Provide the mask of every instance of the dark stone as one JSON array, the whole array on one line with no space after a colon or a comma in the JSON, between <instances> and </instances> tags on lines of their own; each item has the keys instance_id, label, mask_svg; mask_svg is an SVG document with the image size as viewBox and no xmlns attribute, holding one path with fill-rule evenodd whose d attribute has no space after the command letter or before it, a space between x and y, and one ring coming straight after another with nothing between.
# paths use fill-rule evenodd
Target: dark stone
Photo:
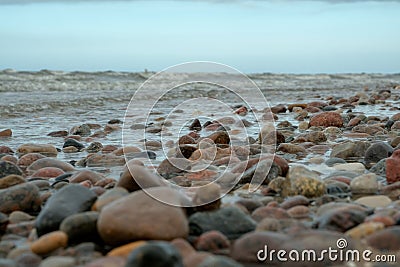
<instances>
[{"instance_id":1,"label":"dark stone","mask_svg":"<svg viewBox=\"0 0 400 267\"><path fill-rule=\"evenodd\" d=\"M99 142L93 142L87 147L86 151L90 153L96 153L100 151L103 147L103 145Z\"/></svg>"},{"instance_id":2,"label":"dark stone","mask_svg":"<svg viewBox=\"0 0 400 267\"><path fill-rule=\"evenodd\" d=\"M189 159L191 156L193 152L197 150L197 147L190 145L180 145L177 149L177 157L183 157Z\"/></svg>"},{"instance_id":3,"label":"dark stone","mask_svg":"<svg viewBox=\"0 0 400 267\"><path fill-rule=\"evenodd\" d=\"M343 195L344 193L348 193L349 190L344 190L344 188L335 183L331 183L326 185L327 194L334 195Z\"/></svg>"},{"instance_id":4,"label":"dark stone","mask_svg":"<svg viewBox=\"0 0 400 267\"><path fill-rule=\"evenodd\" d=\"M121 124L124 122L118 119L112 119L108 121L107 124Z\"/></svg>"},{"instance_id":5,"label":"dark stone","mask_svg":"<svg viewBox=\"0 0 400 267\"><path fill-rule=\"evenodd\" d=\"M71 129L70 134L72 135L89 136L91 134L91 130L89 125L85 124L82 124L82 125L74 127Z\"/></svg>"},{"instance_id":6,"label":"dark stone","mask_svg":"<svg viewBox=\"0 0 400 267\"><path fill-rule=\"evenodd\" d=\"M148 266L157 267L183 267L182 259L180 254L178 250L174 246L167 242L157 241L151 241L146 244L139 247L134 250L128 257L125 267L150 267Z\"/></svg>"},{"instance_id":7,"label":"dark stone","mask_svg":"<svg viewBox=\"0 0 400 267\"><path fill-rule=\"evenodd\" d=\"M32 212L39 212L41 205L41 201L38 187L30 183L25 183L13 186L0 190L0 212L9 213L19 210L19 211Z\"/></svg>"},{"instance_id":8,"label":"dark stone","mask_svg":"<svg viewBox=\"0 0 400 267\"><path fill-rule=\"evenodd\" d=\"M228 133L224 131L218 131L206 137L207 138L212 140L215 144L220 145L228 145L230 142L230 138Z\"/></svg>"},{"instance_id":9,"label":"dark stone","mask_svg":"<svg viewBox=\"0 0 400 267\"><path fill-rule=\"evenodd\" d=\"M84 147L85 146L76 140L71 138L69 138L64 142L63 147L63 148L72 146L73 147L77 148L79 150L83 149Z\"/></svg>"},{"instance_id":10,"label":"dark stone","mask_svg":"<svg viewBox=\"0 0 400 267\"><path fill-rule=\"evenodd\" d=\"M325 106L327 107L323 107L322 110L325 111L332 111L337 110L337 107L333 106Z\"/></svg>"},{"instance_id":11,"label":"dark stone","mask_svg":"<svg viewBox=\"0 0 400 267\"><path fill-rule=\"evenodd\" d=\"M19 167L12 163L7 161L0 161L0 179L3 177L13 174L18 175L23 175L23 173Z\"/></svg>"},{"instance_id":12,"label":"dark stone","mask_svg":"<svg viewBox=\"0 0 400 267\"><path fill-rule=\"evenodd\" d=\"M394 123L394 121L392 120L388 120L385 125L385 128L389 130L390 130Z\"/></svg>"},{"instance_id":13,"label":"dark stone","mask_svg":"<svg viewBox=\"0 0 400 267\"><path fill-rule=\"evenodd\" d=\"M271 112L276 114L281 113L286 113L287 109L285 105L281 104L279 104L273 107L271 107Z\"/></svg>"},{"instance_id":14,"label":"dark stone","mask_svg":"<svg viewBox=\"0 0 400 267\"><path fill-rule=\"evenodd\" d=\"M7 228L7 226L9 222L8 216L5 214L1 212L0 213L0 236L4 234Z\"/></svg>"},{"instance_id":15,"label":"dark stone","mask_svg":"<svg viewBox=\"0 0 400 267\"><path fill-rule=\"evenodd\" d=\"M379 142L372 145L368 148L365 154L364 160L367 167L369 167L383 159L390 157L393 152L393 148L388 144L383 142Z\"/></svg>"},{"instance_id":16,"label":"dark stone","mask_svg":"<svg viewBox=\"0 0 400 267\"><path fill-rule=\"evenodd\" d=\"M78 184L70 184L63 187L47 200L46 205L40 213L36 220L36 227L38 235L41 236L52 231L58 230L61 223L64 219L71 215L89 210L96 199L96 194L85 187Z\"/></svg>"},{"instance_id":17,"label":"dark stone","mask_svg":"<svg viewBox=\"0 0 400 267\"><path fill-rule=\"evenodd\" d=\"M55 178L55 181L63 181L67 180L72 176L75 174L71 172L67 173L65 173Z\"/></svg>"},{"instance_id":18,"label":"dark stone","mask_svg":"<svg viewBox=\"0 0 400 267\"><path fill-rule=\"evenodd\" d=\"M187 170L190 165L190 161L185 158L165 158L159 165L157 169L157 173L163 177L167 179L169 179Z\"/></svg>"},{"instance_id":19,"label":"dark stone","mask_svg":"<svg viewBox=\"0 0 400 267\"><path fill-rule=\"evenodd\" d=\"M234 207L225 207L216 211L204 212L199 212L195 213L189 217L189 234L193 236L199 236L204 233L209 231L216 230L220 232L225 235L229 239L236 239L244 234L254 230L256 227L256 223L253 219L238 208Z\"/></svg>"},{"instance_id":20,"label":"dark stone","mask_svg":"<svg viewBox=\"0 0 400 267\"><path fill-rule=\"evenodd\" d=\"M47 135L47 136L56 137L64 137L68 135L68 131L62 130L58 131L55 131L51 132L48 134Z\"/></svg>"},{"instance_id":21,"label":"dark stone","mask_svg":"<svg viewBox=\"0 0 400 267\"><path fill-rule=\"evenodd\" d=\"M99 214L98 212L88 211L89 212L84 212L72 215L68 217L63 220L60 226L60 230L64 232L68 235L68 240L69 244L76 244L86 242L99 242L101 239L98 233L97 228L97 221Z\"/></svg>"},{"instance_id":22,"label":"dark stone","mask_svg":"<svg viewBox=\"0 0 400 267\"><path fill-rule=\"evenodd\" d=\"M344 233L348 230L358 225L363 222L368 215L358 210L340 209L335 209L321 216L318 220L317 224L317 228L320 229L335 231Z\"/></svg>"},{"instance_id":23,"label":"dark stone","mask_svg":"<svg viewBox=\"0 0 400 267\"><path fill-rule=\"evenodd\" d=\"M197 131L201 131L202 127L200 122L197 118L193 120L193 121L189 127L190 130Z\"/></svg>"}]
</instances>

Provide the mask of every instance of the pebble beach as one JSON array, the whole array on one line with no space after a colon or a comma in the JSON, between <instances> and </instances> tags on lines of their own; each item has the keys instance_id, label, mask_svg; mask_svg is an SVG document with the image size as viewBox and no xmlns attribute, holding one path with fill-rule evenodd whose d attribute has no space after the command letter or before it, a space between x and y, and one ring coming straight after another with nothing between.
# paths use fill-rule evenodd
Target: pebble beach
<instances>
[{"instance_id":1,"label":"pebble beach","mask_svg":"<svg viewBox=\"0 0 400 267\"><path fill-rule=\"evenodd\" d=\"M0 266L53 267L146 267L326 266L399 266L400 254L400 74L248 74L265 97L266 102L256 97L245 102L241 96L252 96L255 88L249 88L232 79L232 84L243 87L239 95L232 94L229 90L208 84L188 84L162 95L164 89L195 74L172 74L156 86L149 88L132 101L135 92L154 73L96 72L62 72L58 71L22 72L3 70L0 75ZM318 254L329 248L344 251L371 251L370 262L364 258L358 260L319 258L281 260L277 257L263 258L267 246L269 251L294 251L313 250ZM260 182L255 190L250 190L254 180Z\"/></svg>"}]
</instances>

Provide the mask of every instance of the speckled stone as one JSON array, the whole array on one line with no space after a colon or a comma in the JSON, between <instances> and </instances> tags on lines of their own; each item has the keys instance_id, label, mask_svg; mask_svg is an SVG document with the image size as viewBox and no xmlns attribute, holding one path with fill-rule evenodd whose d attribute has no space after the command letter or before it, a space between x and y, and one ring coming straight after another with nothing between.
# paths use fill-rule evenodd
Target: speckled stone
<instances>
[{"instance_id":1,"label":"speckled stone","mask_svg":"<svg viewBox=\"0 0 400 267\"><path fill-rule=\"evenodd\" d=\"M19 210L29 212L38 212L41 207L41 201L38 187L32 184L28 183L25 183L13 186L0 190L0 212L9 213Z\"/></svg>"},{"instance_id":2,"label":"speckled stone","mask_svg":"<svg viewBox=\"0 0 400 267\"><path fill-rule=\"evenodd\" d=\"M351 238L358 239L364 238L376 232L385 228L385 226L383 223L379 222L365 222L345 232L345 235L347 235L351 237Z\"/></svg>"},{"instance_id":3,"label":"speckled stone","mask_svg":"<svg viewBox=\"0 0 400 267\"><path fill-rule=\"evenodd\" d=\"M0 179L3 177L14 174L15 175L23 175L23 174L20 168L13 163L6 161L2 161L1 159L0 164Z\"/></svg>"}]
</instances>

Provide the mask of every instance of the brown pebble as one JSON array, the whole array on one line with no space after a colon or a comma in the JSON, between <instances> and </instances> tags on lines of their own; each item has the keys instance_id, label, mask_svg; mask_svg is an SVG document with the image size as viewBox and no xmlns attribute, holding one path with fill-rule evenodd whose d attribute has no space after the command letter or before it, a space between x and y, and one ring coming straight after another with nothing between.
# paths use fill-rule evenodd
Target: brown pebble
<instances>
[{"instance_id":1,"label":"brown pebble","mask_svg":"<svg viewBox=\"0 0 400 267\"><path fill-rule=\"evenodd\" d=\"M31 244L31 248L32 252L37 253L35 254L42 255L47 254L59 248L61 248L66 247L68 242L68 238L67 234L62 231L56 231L49 233L42 236L37 240Z\"/></svg>"},{"instance_id":2,"label":"brown pebble","mask_svg":"<svg viewBox=\"0 0 400 267\"><path fill-rule=\"evenodd\" d=\"M301 205L297 205L299 206L295 206L287 210L287 213L293 218L305 218L309 216L310 212L309 208L305 206Z\"/></svg>"}]
</instances>

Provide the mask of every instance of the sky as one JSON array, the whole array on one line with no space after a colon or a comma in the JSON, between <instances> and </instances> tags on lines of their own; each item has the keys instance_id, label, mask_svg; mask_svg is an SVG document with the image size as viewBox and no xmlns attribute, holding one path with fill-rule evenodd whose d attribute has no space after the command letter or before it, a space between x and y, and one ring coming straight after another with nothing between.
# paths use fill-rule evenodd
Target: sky
<instances>
[{"instance_id":1,"label":"sky","mask_svg":"<svg viewBox=\"0 0 400 267\"><path fill-rule=\"evenodd\" d=\"M211 61L226 64L246 73L262 72L285 73L400 73L400 1L293 0L218 0L198 1L194 0L152 1L127 0L123 1L99 0L0 0L0 69L33 70L45 69L71 71L77 70L88 71L114 70L119 71L141 71L145 69L158 71L180 63L192 61Z\"/></svg>"}]
</instances>

